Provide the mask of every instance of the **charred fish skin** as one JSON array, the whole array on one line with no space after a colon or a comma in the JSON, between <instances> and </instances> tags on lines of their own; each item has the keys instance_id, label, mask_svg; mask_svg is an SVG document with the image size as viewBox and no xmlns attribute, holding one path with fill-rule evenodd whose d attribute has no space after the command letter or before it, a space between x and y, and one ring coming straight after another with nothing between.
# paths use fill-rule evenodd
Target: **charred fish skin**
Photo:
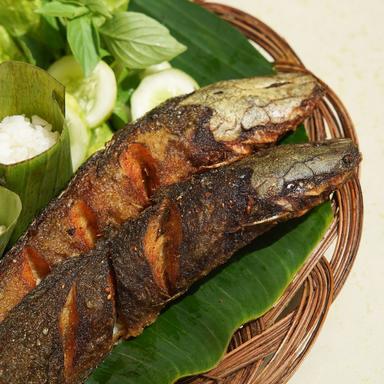
<instances>
[{"instance_id":1,"label":"charred fish skin","mask_svg":"<svg viewBox=\"0 0 384 384\"><path fill-rule=\"evenodd\" d=\"M122 337L138 335L144 327L152 323L167 303L184 292L195 282L229 259L232 254L277 223L303 214L327 198L331 192L342 185L353 174L361 155L349 139L318 144L290 145L273 148L235 163L197 176L159 191L154 198L154 204L145 210L137 219L126 222L114 236L102 242L89 253L62 263L7 316L0 326L0 383L79 383L85 380L90 371L99 364L112 347L117 336L111 333L116 321L124 325ZM271 173L278 176L273 184L269 182ZM287 157L282 162L278 161L283 155Z\"/></svg>"},{"instance_id":2,"label":"charred fish skin","mask_svg":"<svg viewBox=\"0 0 384 384\"><path fill-rule=\"evenodd\" d=\"M0 326L1 351L0 366L0 384L7 383L51 384L79 382L79 377L85 377L87 367L93 366L96 361L100 361L113 346L112 334L115 321L115 308L108 261L105 255L70 259L59 266L57 272L51 274L46 284L42 284L28 295L10 314ZM15 327L8 326L10 323L19 324Z\"/></svg>"},{"instance_id":3,"label":"charred fish skin","mask_svg":"<svg viewBox=\"0 0 384 384\"><path fill-rule=\"evenodd\" d=\"M309 74L293 73L260 78L229 81L199 90L192 94L173 99L160 106L141 119L118 132L104 151L98 153L79 170L68 187L58 198L54 199L29 228L23 237L0 262L0 323L8 312L57 265L69 257L77 256L89 250L112 229L118 229L123 222L138 216L141 211L151 203L151 196L160 187L181 181L204 169L229 163L249 154L257 147L272 144L287 132L292 130L306 117L310 114L322 95L323 90L315 78ZM227 99L239 106L236 110L228 107ZM270 119L265 118L264 114L270 114Z\"/></svg>"}]
</instances>

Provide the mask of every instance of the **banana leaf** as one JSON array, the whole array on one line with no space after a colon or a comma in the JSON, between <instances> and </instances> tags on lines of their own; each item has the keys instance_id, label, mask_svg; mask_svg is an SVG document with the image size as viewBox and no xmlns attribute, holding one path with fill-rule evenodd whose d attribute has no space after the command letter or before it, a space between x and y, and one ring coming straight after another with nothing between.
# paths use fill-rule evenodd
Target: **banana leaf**
<instances>
[{"instance_id":1,"label":"banana leaf","mask_svg":"<svg viewBox=\"0 0 384 384\"><path fill-rule=\"evenodd\" d=\"M216 365L225 352L234 331L243 324L262 315L273 306L305 262L311 252L321 239L332 220L331 204L327 203L315 209L303 218L281 225L258 239L234 257L231 262L192 288L187 295L164 311L152 326L146 328L139 337L120 343L88 380L88 384L166 384L175 382L179 378L207 371ZM246 38L228 24L202 8L186 0L133 0L130 7L132 11L143 12L157 19L167 26L178 40L187 46L188 50L174 61L173 65L189 73L202 85L223 79L269 74L273 72L273 66L255 50ZM297 131L284 141L293 143L308 141L302 125Z\"/></svg>"},{"instance_id":2,"label":"banana leaf","mask_svg":"<svg viewBox=\"0 0 384 384\"><path fill-rule=\"evenodd\" d=\"M1 207L0 212L0 258L7 244L15 226L18 218L20 214L22 207L20 199L18 195L14 193L3 187L0 187L0 202Z\"/></svg>"},{"instance_id":3,"label":"banana leaf","mask_svg":"<svg viewBox=\"0 0 384 384\"><path fill-rule=\"evenodd\" d=\"M64 124L64 87L47 73L43 70L26 63L8 61L0 64L0 120L7 116L24 114L28 117L37 115L52 124L54 131L60 132L60 136L56 144L46 151L31 159L10 165L0 164L0 182L3 186L19 195L22 203L22 210L10 240L10 246L16 241L39 211L66 185L72 173L69 138L68 130ZM4 209L4 201L0 199L0 212Z\"/></svg>"}]
</instances>

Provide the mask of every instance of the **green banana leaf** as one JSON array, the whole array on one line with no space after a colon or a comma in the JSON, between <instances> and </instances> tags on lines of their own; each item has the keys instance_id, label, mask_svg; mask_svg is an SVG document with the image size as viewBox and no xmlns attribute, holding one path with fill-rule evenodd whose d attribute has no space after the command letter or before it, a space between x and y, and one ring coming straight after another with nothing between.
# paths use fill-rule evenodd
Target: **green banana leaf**
<instances>
[{"instance_id":1,"label":"green banana leaf","mask_svg":"<svg viewBox=\"0 0 384 384\"><path fill-rule=\"evenodd\" d=\"M1 205L0 214L0 258L5 248L13 231L22 208L22 205L19 196L16 194L3 187L0 187L0 207Z\"/></svg>"},{"instance_id":2,"label":"green banana leaf","mask_svg":"<svg viewBox=\"0 0 384 384\"><path fill-rule=\"evenodd\" d=\"M231 262L192 288L188 294L163 312L152 326L148 327L139 337L120 343L88 380L88 384L169 384L182 377L207 371L216 365L225 352L234 331L243 324L262 315L272 307L292 280L311 252L321 239L332 220L331 204L326 203L302 218L283 224L261 237L233 258ZM269 74L273 72L272 65L257 52L244 36L214 15L186 0L132 0L130 10L146 13L166 25L177 39L189 48L185 53L174 61L173 65L191 74L202 85L223 79ZM302 142L308 140L302 125L298 131L287 138L286 142Z\"/></svg>"},{"instance_id":3,"label":"green banana leaf","mask_svg":"<svg viewBox=\"0 0 384 384\"><path fill-rule=\"evenodd\" d=\"M58 142L48 150L31 159L10 165L0 164L0 182L3 186L19 195L23 206L21 213L10 240L10 245L16 241L39 211L66 185L72 174L69 138L68 130L64 124L64 87L46 72L30 64L9 61L0 64L0 120L9 115L24 114L29 117L36 114L53 125L53 130L61 132ZM4 201L0 199L0 211L4 209Z\"/></svg>"}]
</instances>

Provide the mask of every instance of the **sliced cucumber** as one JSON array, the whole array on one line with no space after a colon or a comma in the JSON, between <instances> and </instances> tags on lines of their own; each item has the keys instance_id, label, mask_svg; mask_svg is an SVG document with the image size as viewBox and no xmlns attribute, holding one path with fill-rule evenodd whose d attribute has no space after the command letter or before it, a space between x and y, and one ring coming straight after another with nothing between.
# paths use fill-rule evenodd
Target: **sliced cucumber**
<instances>
[{"instance_id":1,"label":"sliced cucumber","mask_svg":"<svg viewBox=\"0 0 384 384\"><path fill-rule=\"evenodd\" d=\"M143 78L147 76L151 75L164 70L172 68L171 64L170 63L165 61L166 62L164 62L147 67L142 73L142 75L141 77Z\"/></svg>"},{"instance_id":2,"label":"sliced cucumber","mask_svg":"<svg viewBox=\"0 0 384 384\"><path fill-rule=\"evenodd\" d=\"M133 120L135 120L166 100L173 97L189 93L199 88L199 87L195 80L183 71L172 68L170 69L166 69L148 76L143 79L133 94L131 100L131 111Z\"/></svg>"},{"instance_id":3,"label":"sliced cucumber","mask_svg":"<svg viewBox=\"0 0 384 384\"><path fill-rule=\"evenodd\" d=\"M86 158L89 144L90 140L90 134L89 129L85 120L84 114L80 106L75 98L71 94L66 93L66 123L68 127L70 138L70 144L72 163L73 170L76 171Z\"/></svg>"},{"instance_id":4,"label":"sliced cucumber","mask_svg":"<svg viewBox=\"0 0 384 384\"><path fill-rule=\"evenodd\" d=\"M91 139L88 148L87 157L91 156L95 152L104 148L106 143L112 138L113 134L113 133L107 124L106 125L105 123L100 126L93 129L92 128L91 135Z\"/></svg>"},{"instance_id":5,"label":"sliced cucumber","mask_svg":"<svg viewBox=\"0 0 384 384\"><path fill-rule=\"evenodd\" d=\"M105 62L100 61L90 76L85 79L80 65L73 56L65 56L54 63L47 71L66 87L66 91L75 97L84 112L86 121L89 127L93 128L98 126L108 119L114 107L117 93L117 88L116 79L113 71Z\"/></svg>"}]
</instances>

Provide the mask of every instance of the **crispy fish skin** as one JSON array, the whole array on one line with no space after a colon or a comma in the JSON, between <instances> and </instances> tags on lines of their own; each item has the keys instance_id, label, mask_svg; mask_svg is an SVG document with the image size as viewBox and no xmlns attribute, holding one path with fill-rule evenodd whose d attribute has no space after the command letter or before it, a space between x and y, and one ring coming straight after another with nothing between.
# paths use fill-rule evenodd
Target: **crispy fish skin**
<instances>
[{"instance_id":1,"label":"crispy fish skin","mask_svg":"<svg viewBox=\"0 0 384 384\"><path fill-rule=\"evenodd\" d=\"M0 383L19 384L27 382L31 384L81 383L110 350L117 337L111 334L116 317L123 328L120 338L139 335L143 328L153 322L167 303L187 290L192 284L229 259L233 253L279 222L302 215L310 209L328 198L330 193L349 179L360 160L359 152L351 140L339 140L317 144L287 145L269 149L230 165L195 176L191 179L163 189L155 195L153 204L136 219L127 221L114 236L101 242L89 253L62 263L6 317L0 326ZM83 319L81 328L77 319Z\"/></svg>"},{"instance_id":2,"label":"crispy fish skin","mask_svg":"<svg viewBox=\"0 0 384 384\"><path fill-rule=\"evenodd\" d=\"M0 262L0 323L13 307L49 273L53 267L67 258L79 255L92 249L98 240L113 228L118 229L123 222L136 216L150 204L150 197L158 187L175 183L207 168L231 162L252 152L255 147L271 144L293 129L311 113L322 94L322 88L313 76L301 73L281 74L275 76L231 81L201 89L193 94L170 100L141 119L117 133L104 152L99 152L80 169L66 190L43 211L20 240ZM227 108L226 98L234 104L231 108ZM232 124L234 115L239 123ZM275 107L273 115L269 109ZM272 116L269 120L265 114Z\"/></svg>"}]
</instances>

